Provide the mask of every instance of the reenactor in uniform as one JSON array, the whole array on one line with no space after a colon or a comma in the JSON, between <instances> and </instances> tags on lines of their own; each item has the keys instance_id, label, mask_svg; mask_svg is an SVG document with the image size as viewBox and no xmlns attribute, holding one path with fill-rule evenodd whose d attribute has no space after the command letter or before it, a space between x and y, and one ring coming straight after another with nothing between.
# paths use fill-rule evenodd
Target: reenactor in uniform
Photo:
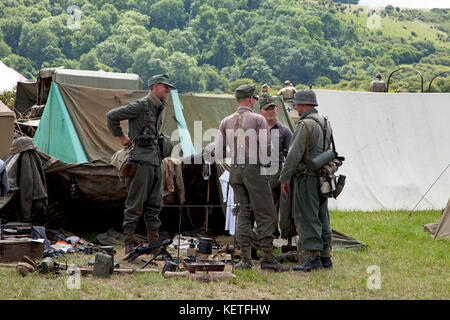
<instances>
[{"instance_id":1,"label":"reenactor in uniform","mask_svg":"<svg viewBox=\"0 0 450 320\"><path fill-rule=\"evenodd\" d=\"M149 79L149 94L144 98L132 102L127 105L110 110L107 114L108 127L113 136L117 137L123 146L129 146L134 141L135 145L130 154L129 160L135 169L134 175L125 178L125 183L128 191L128 195L125 204L123 227L125 236L125 253L132 252L136 243L135 231L140 217L143 213L149 243L157 242L159 238L159 228L161 224L159 217L162 204L162 195L161 186L162 182L161 163L162 157L158 142L161 131L163 109L167 106L166 98L171 89L177 89L171 84L167 75L156 75ZM120 124L121 120L128 120L129 124L128 137L124 135Z\"/></svg>"},{"instance_id":2,"label":"reenactor in uniform","mask_svg":"<svg viewBox=\"0 0 450 320\"><path fill-rule=\"evenodd\" d=\"M376 79L371 82L370 85L370 91L373 92L386 92L386 85L385 81L381 80L382 78L380 74L377 74Z\"/></svg>"},{"instance_id":3,"label":"reenactor in uniform","mask_svg":"<svg viewBox=\"0 0 450 320\"><path fill-rule=\"evenodd\" d=\"M293 99L295 92L296 94L296 90L295 88L289 80L286 80L284 83L284 88L280 90L277 94L279 96L281 95L283 98L283 100L286 104L286 106L289 112L293 109Z\"/></svg>"},{"instance_id":4,"label":"reenactor in uniform","mask_svg":"<svg viewBox=\"0 0 450 320\"><path fill-rule=\"evenodd\" d=\"M270 96L268 90L270 87L266 82L264 85L263 83L262 89L259 95L259 99L260 105L264 103L268 96Z\"/></svg>"},{"instance_id":5,"label":"reenactor in uniform","mask_svg":"<svg viewBox=\"0 0 450 320\"><path fill-rule=\"evenodd\" d=\"M235 197L235 203L240 205L240 210L237 222L236 238L241 249L242 259L235 267L239 269L251 269L253 265L251 257L251 246L253 241L252 222L252 216L256 220L258 240L262 253L261 270L288 271L289 268L278 263L273 253L273 235L276 225L275 210L268 178L261 173L261 166L268 164L263 162L270 161L268 156L265 160L261 155L270 153L270 136L269 129L266 119L253 111L255 101L259 98L255 94L255 86L247 84L236 88L235 95L238 107L235 113L223 119L219 127L219 132L215 141L215 155L218 162L222 162L228 145L230 152L231 161L230 170L230 184L233 189Z\"/></svg>"},{"instance_id":6,"label":"reenactor in uniform","mask_svg":"<svg viewBox=\"0 0 450 320\"><path fill-rule=\"evenodd\" d=\"M315 107L318 106L315 93L309 88L296 93L293 100L296 109L300 116L295 129L287 157L280 176L281 190L286 196L289 192L293 192L293 209L292 213L297 231L300 236L301 245L307 253L307 260L303 264L292 267L294 271L307 271L332 267L332 262L330 256L332 234L330 224L327 202L327 198L319 194L319 176L308 168L308 159L312 159L323 151L324 141L324 134L323 130L326 120L327 122L325 147L329 148L331 144L331 127L326 119L320 115ZM294 190L289 190L289 184L293 177Z\"/></svg>"},{"instance_id":7,"label":"reenactor in uniform","mask_svg":"<svg viewBox=\"0 0 450 320\"><path fill-rule=\"evenodd\" d=\"M274 136L275 136L279 139L278 150L273 151L278 153L279 168L277 173L273 175L268 175L269 182L271 187L272 195L276 211L276 215L277 223L279 220L279 210L282 210L283 206L280 209L280 202L287 197L281 196L281 185L279 180L281 169L285 160L285 155L287 154L292 136L292 132L289 128L277 121L277 116L278 110L274 98L268 96L263 104L260 104L261 107L260 112L265 118L270 129L272 146L274 146ZM274 134L277 129L279 131L274 135Z\"/></svg>"}]
</instances>

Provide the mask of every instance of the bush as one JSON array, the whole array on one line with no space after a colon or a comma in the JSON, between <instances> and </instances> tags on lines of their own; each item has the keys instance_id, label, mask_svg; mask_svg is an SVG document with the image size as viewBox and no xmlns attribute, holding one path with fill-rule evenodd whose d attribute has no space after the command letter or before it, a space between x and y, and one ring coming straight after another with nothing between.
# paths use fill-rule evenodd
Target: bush
<instances>
[{"instance_id":1,"label":"bush","mask_svg":"<svg viewBox=\"0 0 450 320\"><path fill-rule=\"evenodd\" d=\"M255 82L251 79L246 78L242 78L234 81L229 84L228 90L230 93L234 93L236 89L237 88L242 85L245 84L252 84Z\"/></svg>"}]
</instances>

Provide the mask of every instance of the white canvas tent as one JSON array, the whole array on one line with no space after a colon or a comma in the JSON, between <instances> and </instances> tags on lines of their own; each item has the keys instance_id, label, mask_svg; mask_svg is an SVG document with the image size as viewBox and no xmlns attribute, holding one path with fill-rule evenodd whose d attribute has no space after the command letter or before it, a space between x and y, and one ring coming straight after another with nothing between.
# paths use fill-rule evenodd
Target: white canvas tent
<instances>
[{"instance_id":1,"label":"white canvas tent","mask_svg":"<svg viewBox=\"0 0 450 320\"><path fill-rule=\"evenodd\" d=\"M338 153L346 157L343 167L337 172L347 176L345 188L337 200L331 200L329 204L330 208L344 210L411 210L450 162L450 133L448 123L450 116L450 93L385 93L315 90L319 104L318 111L328 117L332 126ZM420 203L416 210L442 209L448 200L450 188L450 171L448 168Z\"/></svg>"},{"instance_id":2,"label":"white canvas tent","mask_svg":"<svg viewBox=\"0 0 450 320\"><path fill-rule=\"evenodd\" d=\"M4 64L1 60L0 63L0 92L12 90L17 84L18 81L26 81L27 79L19 73L13 69Z\"/></svg>"}]
</instances>

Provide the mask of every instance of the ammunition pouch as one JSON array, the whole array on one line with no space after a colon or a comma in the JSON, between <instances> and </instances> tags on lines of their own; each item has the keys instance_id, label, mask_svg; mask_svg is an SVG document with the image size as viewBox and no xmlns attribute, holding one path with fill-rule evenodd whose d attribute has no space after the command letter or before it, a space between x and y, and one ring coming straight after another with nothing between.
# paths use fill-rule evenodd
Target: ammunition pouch
<instances>
[{"instance_id":1,"label":"ammunition pouch","mask_svg":"<svg viewBox=\"0 0 450 320\"><path fill-rule=\"evenodd\" d=\"M125 178L130 178L134 176L135 174L136 168L136 164L132 162L132 160L130 157L127 162L123 165L122 169L119 171L121 180L122 179Z\"/></svg>"},{"instance_id":2,"label":"ammunition pouch","mask_svg":"<svg viewBox=\"0 0 450 320\"><path fill-rule=\"evenodd\" d=\"M161 134L158 139L158 144L160 149L161 159L163 159L170 156L172 152L173 148L173 145L171 141L171 138L165 135Z\"/></svg>"},{"instance_id":3,"label":"ammunition pouch","mask_svg":"<svg viewBox=\"0 0 450 320\"><path fill-rule=\"evenodd\" d=\"M158 139L156 139L151 135L144 133L144 134L136 136L134 140L137 147L148 148L153 146L158 145Z\"/></svg>"}]
</instances>

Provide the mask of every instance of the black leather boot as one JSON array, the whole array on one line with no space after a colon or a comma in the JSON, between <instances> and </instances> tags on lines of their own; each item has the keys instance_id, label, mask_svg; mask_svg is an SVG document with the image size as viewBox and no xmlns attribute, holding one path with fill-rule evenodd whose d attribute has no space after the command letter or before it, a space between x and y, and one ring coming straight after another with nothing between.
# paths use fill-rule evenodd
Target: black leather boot
<instances>
[{"instance_id":1,"label":"black leather boot","mask_svg":"<svg viewBox=\"0 0 450 320\"><path fill-rule=\"evenodd\" d=\"M261 270L269 270L281 272L288 271L290 270L290 268L279 263L275 258L272 247L268 248L262 248L262 255Z\"/></svg>"},{"instance_id":2,"label":"black leather boot","mask_svg":"<svg viewBox=\"0 0 450 320\"><path fill-rule=\"evenodd\" d=\"M241 247L242 260L238 263L234 265L235 269L243 269L247 270L252 268L253 266L252 260L251 257L251 247Z\"/></svg>"},{"instance_id":3,"label":"black leather boot","mask_svg":"<svg viewBox=\"0 0 450 320\"><path fill-rule=\"evenodd\" d=\"M323 268L329 269L333 267L333 265L332 261L330 257L320 257L321 263L322 261Z\"/></svg>"},{"instance_id":4,"label":"black leather boot","mask_svg":"<svg viewBox=\"0 0 450 320\"><path fill-rule=\"evenodd\" d=\"M310 256L306 262L300 265L297 265L293 266L293 271L298 271L309 272L312 270L319 270L323 268L322 262L321 261L321 257L317 254L310 254Z\"/></svg>"}]
</instances>

